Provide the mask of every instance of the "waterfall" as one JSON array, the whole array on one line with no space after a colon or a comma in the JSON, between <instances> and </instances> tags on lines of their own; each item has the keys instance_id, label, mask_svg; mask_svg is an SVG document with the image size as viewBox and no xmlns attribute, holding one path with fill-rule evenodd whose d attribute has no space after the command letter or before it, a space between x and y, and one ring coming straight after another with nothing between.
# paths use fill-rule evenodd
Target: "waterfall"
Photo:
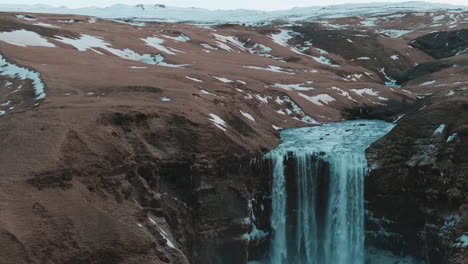
<instances>
[{"instance_id":1,"label":"waterfall","mask_svg":"<svg viewBox=\"0 0 468 264\"><path fill-rule=\"evenodd\" d=\"M364 196L363 192L364 178L368 171L365 150L370 144L390 131L395 125L380 121L350 121L320 126L286 130L282 132L283 143L276 149L267 155L274 165L273 178L271 226L273 230L267 263L274 264L364 264Z\"/></svg>"}]
</instances>

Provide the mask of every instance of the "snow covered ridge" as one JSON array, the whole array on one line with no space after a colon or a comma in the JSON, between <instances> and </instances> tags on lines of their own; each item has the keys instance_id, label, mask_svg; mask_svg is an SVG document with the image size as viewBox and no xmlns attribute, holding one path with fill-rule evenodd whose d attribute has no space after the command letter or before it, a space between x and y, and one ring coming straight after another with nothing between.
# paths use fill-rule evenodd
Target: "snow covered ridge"
<instances>
[{"instance_id":1,"label":"snow covered ridge","mask_svg":"<svg viewBox=\"0 0 468 264\"><path fill-rule=\"evenodd\" d=\"M20 67L7 61L1 54L0 57L0 76L7 76L12 78L16 78L22 80L29 80L32 82L35 92L36 100L44 99L46 95L45 92L45 84L42 82L40 73L32 71L27 68Z\"/></svg>"},{"instance_id":2,"label":"snow covered ridge","mask_svg":"<svg viewBox=\"0 0 468 264\"><path fill-rule=\"evenodd\" d=\"M237 23L254 25L268 23L272 20L281 19L296 21L314 18L333 18L355 16L382 15L398 12L407 12L442 11L447 10L464 11L468 10L468 6L429 3L418 1L412 1L401 3L381 3L349 4L320 7L316 7L294 8L289 10L273 11L268 12L264 11L248 10L212 10L196 8L187 8L169 7L158 5L134 5L134 6L119 4L104 8L92 7L75 9L71 9L66 7L56 7L45 5L22 5L6 4L0 5L0 11L13 12L52 13L59 14L75 14L93 16L112 19L127 18L141 19L159 21L192 23L195 24L210 24Z\"/></svg>"}]
</instances>

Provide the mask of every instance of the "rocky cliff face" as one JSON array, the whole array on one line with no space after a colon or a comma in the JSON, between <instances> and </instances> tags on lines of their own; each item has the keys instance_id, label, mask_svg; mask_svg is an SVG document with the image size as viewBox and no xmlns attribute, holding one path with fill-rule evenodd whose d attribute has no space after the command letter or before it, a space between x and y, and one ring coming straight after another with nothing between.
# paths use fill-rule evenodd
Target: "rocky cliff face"
<instances>
[{"instance_id":1,"label":"rocky cliff face","mask_svg":"<svg viewBox=\"0 0 468 264\"><path fill-rule=\"evenodd\" d=\"M369 224L369 243L391 249L396 254L412 254L429 263L466 263L468 256L465 240L467 229L467 183L468 167L467 138L468 108L466 80L466 57L458 56L419 65L402 76L409 79L423 79L432 78L433 81L423 82L413 88L406 86L408 89L431 95L421 100L400 117L394 130L381 140L372 145L367 154L372 171L366 181L366 198L368 202L368 210L373 213L374 223ZM427 41L425 46L430 54L440 42L428 40L435 37L434 33L417 39L417 43ZM453 43L448 40L447 46L452 45L457 47L461 45L458 38L454 38ZM441 36L460 35L456 32L442 32ZM449 78L459 78L460 81L450 81ZM446 63L447 67L438 67Z\"/></svg>"},{"instance_id":2,"label":"rocky cliff face","mask_svg":"<svg viewBox=\"0 0 468 264\"><path fill-rule=\"evenodd\" d=\"M368 156L372 169L366 184L366 197L369 202L368 207L378 218L384 218L388 220L383 229L390 234L390 240L381 236L375 239L390 244L394 252L407 254L412 252L431 263L459 263L467 251L459 245L458 239L466 233L467 185L468 162L467 155L466 125L468 120L468 104L466 91L460 91L455 95L447 98L444 93L436 94L425 100L424 103L400 120L394 130L386 137L373 145L368 151Z\"/></svg>"},{"instance_id":3,"label":"rocky cliff face","mask_svg":"<svg viewBox=\"0 0 468 264\"><path fill-rule=\"evenodd\" d=\"M362 18L311 19L290 24L279 21L260 27L233 25L204 27L182 24L127 20L118 22L82 16L12 13L0 13L0 168L0 258L6 263L244 263L249 259L260 259L268 244L271 183L271 164L262 156L279 144L279 129L341 121L349 118L390 116L408 107L421 95L438 90L437 84L446 84L443 91L422 102L428 107L420 111L414 110L399 122L398 135L391 134L369 152L370 161L379 165L369 179L369 206L379 218L395 211L387 197L403 202L414 195L421 199L406 208L415 216L411 226L399 221L404 217L389 218L402 225L393 231L408 238L410 254L439 247L435 242L422 247L419 241L442 241L435 239L421 240L413 231L453 214L465 203L464 191L465 115L451 114L465 109L463 75L466 71L465 54L457 55L457 67L441 67L413 75L407 73L417 63L429 63L435 59L422 51L409 47L412 40L435 30L462 30L467 13L454 12L455 26L448 12L422 13L410 12ZM400 181L390 184L390 170L410 162ZM460 247L450 246L436 256L460 259L463 252ZM466 231L466 224L463 216L457 223L451 239L453 243ZM404 90L395 86L398 76L407 76ZM401 196L399 191L412 185L416 191ZM437 16L445 16L434 25L427 23ZM420 171L429 178L418 176L416 182L411 175ZM440 133L433 134L440 124L446 124ZM425 222L428 212L433 212L433 220ZM434 79L440 83L419 86ZM381 152L396 154L382 158ZM457 131L452 141L444 142ZM414 153L405 148L414 145ZM442 153L454 153L447 158ZM426 153L440 153L433 157ZM452 208L446 212L439 208Z\"/></svg>"}]
</instances>

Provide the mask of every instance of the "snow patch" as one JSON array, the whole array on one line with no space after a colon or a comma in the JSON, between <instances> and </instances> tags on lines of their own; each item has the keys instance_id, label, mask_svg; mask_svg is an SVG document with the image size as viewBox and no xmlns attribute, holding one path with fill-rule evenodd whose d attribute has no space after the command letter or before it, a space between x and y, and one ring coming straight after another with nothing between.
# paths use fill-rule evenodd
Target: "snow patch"
<instances>
[{"instance_id":1,"label":"snow patch","mask_svg":"<svg viewBox=\"0 0 468 264\"><path fill-rule=\"evenodd\" d=\"M145 39L142 39L146 44L147 45L155 48L162 52L167 53L165 54L175 55L175 53L169 50L169 49L162 45L164 42L164 40L156 37L149 37Z\"/></svg>"},{"instance_id":2,"label":"snow patch","mask_svg":"<svg viewBox=\"0 0 468 264\"><path fill-rule=\"evenodd\" d=\"M336 87L332 87L328 89L336 91L339 95L340 95L344 97L346 97L350 100L356 102L356 100L355 100L350 96L349 92L343 90L343 89Z\"/></svg>"},{"instance_id":3,"label":"snow patch","mask_svg":"<svg viewBox=\"0 0 468 264\"><path fill-rule=\"evenodd\" d=\"M243 66L244 68L260 70L271 71L271 72L282 73L292 75L296 74L295 73L284 71L284 69L278 66L274 66L270 65L266 68L265 68L257 66Z\"/></svg>"},{"instance_id":4,"label":"snow patch","mask_svg":"<svg viewBox=\"0 0 468 264\"><path fill-rule=\"evenodd\" d=\"M172 241L169 239L169 235L160 227L158 227L160 231L160 233L164 238L166 240L166 244L171 248L176 248Z\"/></svg>"},{"instance_id":5,"label":"snow patch","mask_svg":"<svg viewBox=\"0 0 468 264\"><path fill-rule=\"evenodd\" d=\"M186 76L187 79L197 82L202 83L203 81L199 79L192 77Z\"/></svg>"},{"instance_id":6,"label":"snow patch","mask_svg":"<svg viewBox=\"0 0 468 264\"><path fill-rule=\"evenodd\" d=\"M270 35L270 37L273 41L279 45L286 47L289 47L288 41L294 37L292 36L291 35L292 31L290 30L281 29L278 33Z\"/></svg>"},{"instance_id":7,"label":"snow patch","mask_svg":"<svg viewBox=\"0 0 468 264\"><path fill-rule=\"evenodd\" d=\"M230 36L225 36L217 34L212 33L212 34L215 38L215 41L218 47L227 51L233 51L233 49L227 44L229 44L233 45L242 50L245 50L244 44L240 42L237 38Z\"/></svg>"},{"instance_id":8,"label":"snow patch","mask_svg":"<svg viewBox=\"0 0 468 264\"><path fill-rule=\"evenodd\" d=\"M445 124L441 124L434 132L433 135L435 135L442 134L444 131L446 126Z\"/></svg>"},{"instance_id":9,"label":"snow patch","mask_svg":"<svg viewBox=\"0 0 468 264\"><path fill-rule=\"evenodd\" d=\"M320 122L319 122L313 118L305 114L301 108L290 98L291 97L286 96L281 97L283 98L277 97L275 101L280 105L288 105L293 109L281 109L277 111L280 114L286 115L290 115L293 113L298 116L291 117L294 119L308 124L320 124Z\"/></svg>"},{"instance_id":10,"label":"snow patch","mask_svg":"<svg viewBox=\"0 0 468 264\"><path fill-rule=\"evenodd\" d=\"M42 82L40 73L32 71L26 68L20 67L16 65L10 63L0 54L0 76L7 76L12 78L16 78L22 80L28 80L32 81L36 96L36 100L44 99L46 95L45 90L45 84Z\"/></svg>"},{"instance_id":11,"label":"snow patch","mask_svg":"<svg viewBox=\"0 0 468 264\"><path fill-rule=\"evenodd\" d=\"M451 142L457 137L457 133L454 133L448 137L447 142Z\"/></svg>"},{"instance_id":12,"label":"snow patch","mask_svg":"<svg viewBox=\"0 0 468 264\"><path fill-rule=\"evenodd\" d=\"M57 26L51 24L40 22L36 23L34 25L43 27L52 28L59 28L61 27Z\"/></svg>"},{"instance_id":13,"label":"snow patch","mask_svg":"<svg viewBox=\"0 0 468 264\"><path fill-rule=\"evenodd\" d=\"M218 96L205 90L201 90L199 91L203 94L214 96L216 96L214 97Z\"/></svg>"},{"instance_id":14,"label":"snow patch","mask_svg":"<svg viewBox=\"0 0 468 264\"><path fill-rule=\"evenodd\" d=\"M220 117L212 113L208 115L212 118L208 119L213 122L214 125L224 131L226 131L227 126L224 120L220 118Z\"/></svg>"},{"instance_id":15,"label":"snow patch","mask_svg":"<svg viewBox=\"0 0 468 264\"><path fill-rule=\"evenodd\" d=\"M48 40L35 32L29 31L23 29L21 30L17 30L9 32L0 32L0 40L8 43L14 45L24 47L30 46L53 47L57 47L52 43L48 42Z\"/></svg>"},{"instance_id":16,"label":"snow patch","mask_svg":"<svg viewBox=\"0 0 468 264\"><path fill-rule=\"evenodd\" d=\"M401 86L399 85L397 85L397 81L386 74L385 69L386 68L381 68L377 70L383 74L385 79L387 79L387 82L384 83L388 86L396 87L397 88L401 88Z\"/></svg>"},{"instance_id":17,"label":"snow patch","mask_svg":"<svg viewBox=\"0 0 468 264\"><path fill-rule=\"evenodd\" d=\"M391 29L387 29L385 30L381 30L377 32L382 33L393 38L399 38L403 36L412 32L413 31L407 30Z\"/></svg>"},{"instance_id":18,"label":"snow patch","mask_svg":"<svg viewBox=\"0 0 468 264\"><path fill-rule=\"evenodd\" d=\"M302 83L303 84L274 84L274 87L280 88L289 91L295 90L304 91L308 91L313 90L316 88L309 87L305 87L306 84Z\"/></svg>"},{"instance_id":19,"label":"snow patch","mask_svg":"<svg viewBox=\"0 0 468 264\"><path fill-rule=\"evenodd\" d=\"M220 81L224 83L231 83L235 81L226 78L214 76L213 77L219 81Z\"/></svg>"},{"instance_id":20,"label":"snow patch","mask_svg":"<svg viewBox=\"0 0 468 264\"><path fill-rule=\"evenodd\" d=\"M457 239L457 243L455 245L458 247L464 248L468 247L468 235L464 235L462 236Z\"/></svg>"},{"instance_id":21,"label":"snow patch","mask_svg":"<svg viewBox=\"0 0 468 264\"><path fill-rule=\"evenodd\" d=\"M256 94L255 97L256 98L261 102L261 103L266 104L268 103L268 99L271 97L267 96L261 96L260 94Z\"/></svg>"},{"instance_id":22,"label":"snow patch","mask_svg":"<svg viewBox=\"0 0 468 264\"><path fill-rule=\"evenodd\" d=\"M253 116L241 110L240 112L243 116L252 121L255 122L255 119L252 117Z\"/></svg>"},{"instance_id":23,"label":"snow patch","mask_svg":"<svg viewBox=\"0 0 468 264\"><path fill-rule=\"evenodd\" d=\"M10 101L5 102L7 103L0 104L0 106L7 106L12 102Z\"/></svg>"},{"instance_id":24,"label":"snow patch","mask_svg":"<svg viewBox=\"0 0 468 264\"><path fill-rule=\"evenodd\" d=\"M17 14L16 17L19 19L21 19L29 21L36 21L37 19L33 17L21 14Z\"/></svg>"},{"instance_id":25,"label":"snow patch","mask_svg":"<svg viewBox=\"0 0 468 264\"><path fill-rule=\"evenodd\" d=\"M445 17L445 15L439 15L434 17L433 18L433 22L435 23L444 19Z\"/></svg>"},{"instance_id":26,"label":"snow patch","mask_svg":"<svg viewBox=\"0 0 468 264\"><path fill-rule=\"evenodd\" d=\"M433 81L428 81L420 84L419 86L424 86L431 85L437 82L435 81L437 80L431 80Z\"/></svg>"},{"instance_id":27,"label":"snow patch","mask_svg":"<svg viewBox=\"0 0 468 264\"><path fill-rule=\"evenodd\" d=\"M398 116L393 122L394 123L396 123L404 117L406 116L406 114L402 114Z\"/></svg>"},{"instance_id":28,"label":"snow patch","mask_svg":"<svg viewBox=\"0 0 468 264\"><path fill-rule=\"evenodd\" d=\"M192 39L190 37L184 34L180 34L179 36L175 37L164 35L163 36L163 37L174 40L174 41L183 42L188 42Z\"/></svg>"},{"instance_id":29,"label":"snow patch","mask_svg":"<svg viewBox=\"0 0 468 264\"><path fill-rule=\"evenodd\" d=\"M201 45L201 46L207 49L212 50L218 50L218 48L216 48L206 43L203 43L199 45Z\"/></svg>"},{"instance_id":30,"label":"snow patch","mask_svg":"<svg viewBox=\"0 0 468 264\"><path fill-rule=\"evenodd\" d=\"M313 96L308 96L304 94L300 93L298 95L317 105L323 106L324 104L328 104L331 102L336 101L336 99L331 96L327 94L321 94Z\"/></svg>"},{"instance_id":31,"label":"snow patch","mask_svg":"<svg viewBox=\"0 0 468 264\"><path fill-rule=\"evenodd\" d=\"M373 96L378 96L379 94L379 93L370 88L366 88L362 89L351 89L351 91L361 96L365 96L363 95L365 94Z\"/></svg>"},{"instance_id":32,"label":"snow patch","mask_svg":"<svg viewBox=\"0 0 468 264\"><path fill-rule=\"evenodd\" d=\"M147 54L140 54L128 48L123 50L112 48L110 43L105 42L102 38L83 34L79 39L72 39L59 36L56 37L58 41L65 43L74 47L79 51L91 50L98 54L102 55L102 53L94 49L96 48L100 48L105 50L123 59L135 61L139 61L147 64L156 65L175 68L187 66L189 65L177 65L171 64L164 62L165 58L160 54L155 55Z\"/></svg>"}]
</instances>

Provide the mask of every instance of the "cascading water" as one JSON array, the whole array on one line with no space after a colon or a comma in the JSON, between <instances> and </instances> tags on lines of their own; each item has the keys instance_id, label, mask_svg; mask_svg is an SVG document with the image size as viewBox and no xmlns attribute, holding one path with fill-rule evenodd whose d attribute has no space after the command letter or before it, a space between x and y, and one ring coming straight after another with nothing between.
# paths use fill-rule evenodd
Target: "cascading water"
<instances>
[{"instance_id":1,"label":"cascading water","mask_svg":"<svg viewBox=\"0 0 468 264\"><path fill-rule=\"evenodd\" d=\"M320 126L286 130L281 133L284 142L276 149L267 155L274 165L271 224L273 231L268 260L264 262L271 264L364 264L364 207L363 182L367 172L367 163L364 150L372 143L390 131L395 125L381 121L348 121Z\"/></svg>"}]
</instances>

